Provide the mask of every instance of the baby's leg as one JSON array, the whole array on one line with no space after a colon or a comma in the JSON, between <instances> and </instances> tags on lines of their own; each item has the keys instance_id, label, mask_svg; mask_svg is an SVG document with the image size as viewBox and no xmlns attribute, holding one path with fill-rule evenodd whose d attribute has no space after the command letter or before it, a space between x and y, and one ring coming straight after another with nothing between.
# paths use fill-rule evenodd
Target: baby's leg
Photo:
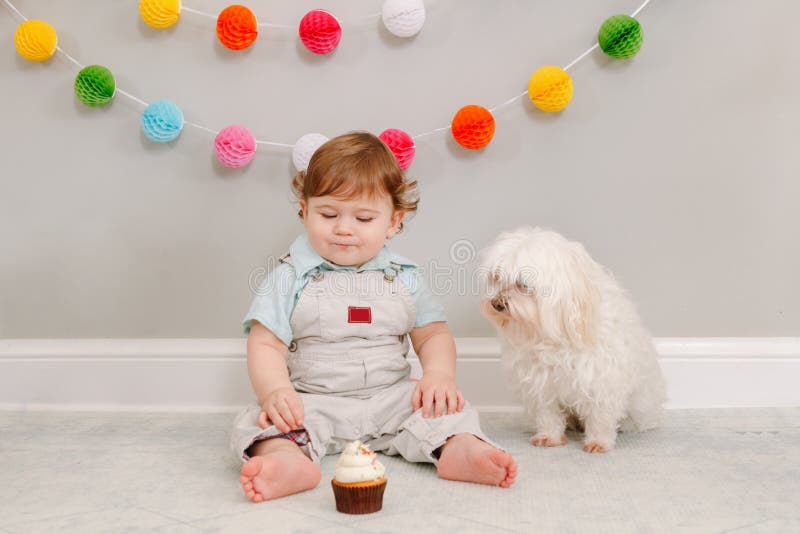
<instances>
[{"instance_id":1,"label":"baby's leg","mask_svg":"<svg viewBox=\"0 0 800 534\"><path fill-rule=\"evenodd\" d=\"M307 490L317 486L321 478L320 468L305 455L297 444L288 439L280 438L274 438L261 441L253 445L250 450L251 458L242 466L240 479L244 493L252 502L260 502Z\"/></svg>"},{"instance_id":2,"label":"baby's leg","mask_svg":"<svg viewBox=\"0 0 800 534\"><path fill-rule=\"evenodd\" d=\"M377 451L383 451L389 454L399 454L409 461L435 463L441 478L509 487L516 477L517 465L509 454L491 445L481 429L478 413L468 404L458 413L436 417L422 418L421 409L413 411L409 400L416 383L408 380L370 398L369 409L378 424L377 439L368 443Z\"/></svg>"},{"instance_id":3,"label":"baby's leg","mask_svg":"<svg viewBox=\"0 0 800 534\"><path fill-rule=\"evenodd\" d=\"M517 465L509 453L496 448L473 435L468 433L461 433L450 437L442 448L437 468L439 475L444 479L464 481L504 487L510 487L513 483L517 474Z\"/></svg>"}]
</instances>

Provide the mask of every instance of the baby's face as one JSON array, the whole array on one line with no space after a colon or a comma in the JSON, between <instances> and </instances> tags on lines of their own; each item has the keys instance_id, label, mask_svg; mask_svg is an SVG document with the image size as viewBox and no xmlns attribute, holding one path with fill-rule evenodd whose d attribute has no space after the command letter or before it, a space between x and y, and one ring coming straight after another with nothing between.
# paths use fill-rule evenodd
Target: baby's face
<instances>
[{"instance_id":1,"label":"baby's face","mask_svg":"<svg viewBox=\"0 0 800 534\"><path fill-rule=\"evenodd\" d=\"M395 235L403 218L403 212L396 212L389 196L372 197L364 195L359 198L345 200L332 196L312 197L305 201L301 200L300 205L304 214L304 223L312 246L317 253L327 260L338 265L358 267L370 260L380 251L387 239Z\"/></svg>"}]
</instances>

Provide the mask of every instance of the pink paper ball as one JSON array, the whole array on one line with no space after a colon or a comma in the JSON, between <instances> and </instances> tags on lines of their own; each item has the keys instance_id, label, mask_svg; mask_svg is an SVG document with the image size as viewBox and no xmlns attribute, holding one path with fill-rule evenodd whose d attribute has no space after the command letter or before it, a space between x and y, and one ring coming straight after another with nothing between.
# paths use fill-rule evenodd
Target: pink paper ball
<instances>
[{"instance_id":1,"label":"pink paper ball","mask_svg":"<svg viewBox=\"0 0 800 534\"><path fill-rule=\"evenodd\" d=\"M332 14L325 10L317 9L309 12L304 16L300 22L299 29L299 36L304 45L312 52L318 54L326 54L331 52L336 48L340 41L342 33L341 26L339 22Z\"/></svg>"},{"instance_id":2,"label":"pink paper ball","mask_svg":"<svg viewBox=\"0 0 800 534\"><path fill-rule=\"evenodd\" d=\"M415 145L413 140L410 135L403 131L398 129L387 129L378 136L385 143L386 143L393 153L401 169L406 170L412 163L415 153Z\"/></svg>"},{"instance_id":3,"label":"pink paper ball","mask_svg":"<svg viewBox=\"0 0 800 534\"><path fill-rule=\"evenodd\" d=\"M236 125L232 125L222 129L217 135L215 139L215 152L221 164L227 167L236 168L247 165L253 158L257 147L255 138L251 132L245 127Z\"/></svg>"}]
</instances>

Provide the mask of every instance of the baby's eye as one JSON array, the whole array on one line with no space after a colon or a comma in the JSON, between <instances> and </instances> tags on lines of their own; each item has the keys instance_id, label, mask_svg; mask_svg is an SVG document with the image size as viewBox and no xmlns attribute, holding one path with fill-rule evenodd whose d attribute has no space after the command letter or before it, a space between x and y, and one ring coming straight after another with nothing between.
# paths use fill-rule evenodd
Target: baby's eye
<instances>
[{"instance_id":1,"label":"baby's eye","mask_svg":"<svg viewBox=\"0 0 800 534\"><path fill-rule=\"evenodd\" d=\"M358 217L357 220L361 222L369 222L373 220L375 218L369 217Z\"/></svg>"},{"instance_id":2,"label":"baby's eye","mask_svg":"<svg viewBox=\"0 0 800 534\"><path fill-rule=\"evenodd\" d=\"M334 214L321 213L322 216L327 219L331 219L336 217L336 215Z\"/></svg>"}]
</instances>

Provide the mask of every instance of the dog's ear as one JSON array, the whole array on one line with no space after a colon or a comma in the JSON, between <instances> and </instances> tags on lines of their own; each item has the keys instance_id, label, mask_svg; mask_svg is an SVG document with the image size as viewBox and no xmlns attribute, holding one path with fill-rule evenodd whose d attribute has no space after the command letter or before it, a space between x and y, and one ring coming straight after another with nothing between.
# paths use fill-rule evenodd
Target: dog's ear
<instances>
[{"instance_id":1,"label":"dog's ear","mask_svg":"<svg viewBox=\"0 0 800 534\"><path fill-rule=\"evenodd\" d=\"M579 243L569 243L564 274L558 287L554 296L557 303L556 319L561 321L561 329L564 335L574 346L582 348L592 348L596 345L600 299L600 294L595 284L596 277L594 275L599 267Z\"/></svg>"}]
</instances>

